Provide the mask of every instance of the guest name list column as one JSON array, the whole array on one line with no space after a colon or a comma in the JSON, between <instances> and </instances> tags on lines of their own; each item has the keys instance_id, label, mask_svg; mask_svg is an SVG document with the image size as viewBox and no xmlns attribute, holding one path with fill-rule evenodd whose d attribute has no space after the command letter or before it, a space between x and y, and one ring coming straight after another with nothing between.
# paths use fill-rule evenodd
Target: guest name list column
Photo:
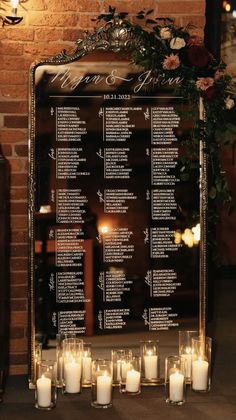
<instances>
[{"instance_id":1,"label":"guest name list column","mask_svg":"<svg viewBox=\"0 0 236 420\"><path fill-rule=\"evenodd\" d=\"M91 173L89 167L85 144L88 132L86 120L81 117L80 107L74 106L69 106L63 107L57 106L55 110L56 136L56 145L55 158L56 162L55 203L55 207L57 228L55 230L55 264L56 270L55 275L55 288L57 308L57 314L54 322L58 324L58 331L63 332L86 333L85 316L85 295L84 291L85 285L85 274L84 263L85 259L84 230L83 230L85 210L88 202L88 198L83 187L84 183L83 178L87 184Z\"/></svg>"},{"instance_id":2,"label":"guest name list column","mask_svg":"<svg viewBox=\"0 0 236 420\"><path fill-rule=\"evenodd\" d=\"M174 243L174 228L177 204L175 198L175 187L179 180L176 176L176 167L179 154L173 129L179 126L179 117L172 106L138 106L138 99L135 106L128 106L128 100L124 107L117 105L112 107L108 106L103 108L103 130L104 189L103 194L99 191L100 199L103 204L103 210L105 214L113 215L113 220L118 220L118 226L114 227L110 226L102 236L104 271L100 273L100 287L103 292L103 303L113 302L113 308L99 310L99 325L101 329L123 329L131 323L132 317L137 317L138 321L151 330L161 330L179 326L176 320L180 315L173 308L170 301L167 307L166 301L181 285L172 260L172 254L178 254L179 246ZM145 297L141 303L138 295L135 309L131 303L134 298L138 286ZM143 128L140 133L140 120ZM121 305L128 302L127 306Z\"/></svg>"},{"instance_id":3,"label":"guest name list column","mask_svg":"<svg viewBox=\"0 0 236 420\"><path fill-rule=\"evenodd\" d=\"M178 128L180 120L173 106L164 106L154 106L150 108L151 118L151 159L150 163L151 175L151 188L150 201L151 209L150 246L150 255L153 269L148 271L146 277L146 282L150 289L150 297L154 303L159 304L145 309L143 315L146 325L148 325L150 330L163 330L179 326L178 320L179 314L173 309L171 296L175 294L177 289L181 286L176 269L173 256L178 255L180 245L174 243L175 226L177 205L175 197L176 184L180 181L176 175L176 167L179 154L179 150L177 144L177 139L174 133L174 129Z\"/></svg>"}]
</instances>

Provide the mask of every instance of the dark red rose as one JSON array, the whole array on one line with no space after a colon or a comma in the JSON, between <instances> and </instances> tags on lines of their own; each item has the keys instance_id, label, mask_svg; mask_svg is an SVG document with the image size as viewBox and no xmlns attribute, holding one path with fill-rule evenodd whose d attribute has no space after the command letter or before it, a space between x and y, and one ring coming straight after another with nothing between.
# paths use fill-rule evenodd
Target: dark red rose
<instances>
[{"instance_id":1,"label":"dark red rose","mask_svg":"<svg viewBox=\"0 0 236 420\"><path fill-rule=\"evenodd\" d=\"M202 68L206 67L208 64L210 60L210 55L208 51L204 46L196 45L192 45L188 50L187 55L188 53L188 59L190 64L197 67Z\"/></svg>"},{"instance_id":2,"label":"dark red rose","mask_svg":"<svg viewBox=\"0 0 236 420\"><path fill-rule=\"evenodd\" d=\"M204 91L201 92L202 97L206 100L210 100L216 97L217 93L217 92L214 86L210 86L209 88Z\"/></svg>"}]
</instances>

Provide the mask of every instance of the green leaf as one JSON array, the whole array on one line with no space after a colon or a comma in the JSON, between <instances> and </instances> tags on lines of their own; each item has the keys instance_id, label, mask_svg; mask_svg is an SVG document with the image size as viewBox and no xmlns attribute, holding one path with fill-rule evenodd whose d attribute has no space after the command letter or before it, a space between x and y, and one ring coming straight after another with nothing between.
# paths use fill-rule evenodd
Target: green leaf
<instances>
[{"instance_id":1,"label":"green leaf","mask_svg":"<svg viewBox=\"0 0 236 420\"><path fill-rule=\"evenodd\" d=\"M152 19L146 19L146 23L149 24L156 24L156 21Z\"/></svg>"},{"instance_id":2,"label":"green leaf","mask_svg":"<svg viewBox=\"0 0 236 420\"><path fill-rule=\"evenodd\" d=\"M125 19L123 18L127 17L128 13L126 12L120 12L119 15L120 19Z\"/></svg>"},{"instance_id":3,"label":"green leaf","mask_svg":"<svg viewBox=\"0 0 236 420\"><path fill-rule=\"evenodd\" d=\"M109 6L109 12L113 14L115 13L116 9L115 7Z\"/></svg>"}]
</instances>

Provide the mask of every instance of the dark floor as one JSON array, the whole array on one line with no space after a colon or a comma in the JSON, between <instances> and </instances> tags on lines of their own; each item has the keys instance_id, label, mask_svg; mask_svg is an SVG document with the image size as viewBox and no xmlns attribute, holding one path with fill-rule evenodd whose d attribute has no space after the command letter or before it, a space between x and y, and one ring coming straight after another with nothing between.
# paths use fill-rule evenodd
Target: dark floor
<instances>
[{"instance_id":1,"label":"dark floor","mask_svg":"<svg viewBox=\"0 0 236 420\"><path fill-rule=\"evenodd\" d=\"M236 279L224 280L216 280L214 287L215 291L215 313L214 320L208 324L208 335L213 337L213 364L212 387L210 392L206 394L195 393L188 389L186 403L180 407L173 407L166 404L164 399L165 395L163 387L144 388L139 396L131 397L120 395L117 389L115 389L112 408L105 410L95 409L90 406L90 389L84 390L80 396L63 396L59 394L56 408L48 412L34 409L34 391L28 390L27 377L13 377L9 378L4 399L4 403L0 404L0 420L22 420L47 418L53 420L74 420L125 419L164 420L236 420L236 303Z\"/></svg>"}]
</instances>

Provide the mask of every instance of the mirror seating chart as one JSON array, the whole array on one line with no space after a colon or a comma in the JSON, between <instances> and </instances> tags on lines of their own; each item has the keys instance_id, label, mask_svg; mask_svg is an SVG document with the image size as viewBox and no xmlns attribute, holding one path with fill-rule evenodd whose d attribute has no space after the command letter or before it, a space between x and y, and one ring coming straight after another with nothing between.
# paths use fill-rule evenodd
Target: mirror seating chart
<instances>
[{"instance_id":1,"label":"mirror seating chart","mask_svg":"<svg viewBox=\"0 0 236 420\"><path fill-rule=\"evenodd\" d=\"M78 333L89 333L118 329L129 330L138 327L151 330L160 330L179 325L179 319L195 311L198 305L197 285L198 281L196 266L198 259L197 249L183 245L178 239L178 231L187 227L186 215L196 207L198 190L181 184L178 174L178 135L184 134L178 109L184 107L182 100L175 97L167 90L149 92L150 77L149 73L124 72L124 68L119 69L119 63L112 62L110 66L96 63L92 73L78 66L64 66L53 71L46 68L38 82L48 86L37 99L36 154L37 201L36 206L36 252L40 261L37 274L39 280L42 272L47 272L45 285L37 281L40 301L41 286L47 289L45 302L45 325L53 331L72 331Z\"/></svg>"},{"instance_id":2,"label":"mirror seating chart","mask_svg":"<svg viewBox=\"0 0 236 420\"><path fill-rule=\"evenodd\" d=\"M199 174L198 163L194 177L186 182L181 179L179 160L184 157L184 141L188 140L193 123L186 115L188 104L184 98L175 95L174 87L181 81L176 78L164 78L130 64L129 52L95 50L77 59L60 56L34 66L32 72L32 106L30 155L31 161L31 268L32 317L33 331L32 343L41 342L46 347L49 340L55 338L56 334L69 332L109 342L109 336L118 335L120 344L125 334L133 344L137 333L153 334L157 337L164 332L198 328L199 310Z\"/></svg>"}]
</instances>

